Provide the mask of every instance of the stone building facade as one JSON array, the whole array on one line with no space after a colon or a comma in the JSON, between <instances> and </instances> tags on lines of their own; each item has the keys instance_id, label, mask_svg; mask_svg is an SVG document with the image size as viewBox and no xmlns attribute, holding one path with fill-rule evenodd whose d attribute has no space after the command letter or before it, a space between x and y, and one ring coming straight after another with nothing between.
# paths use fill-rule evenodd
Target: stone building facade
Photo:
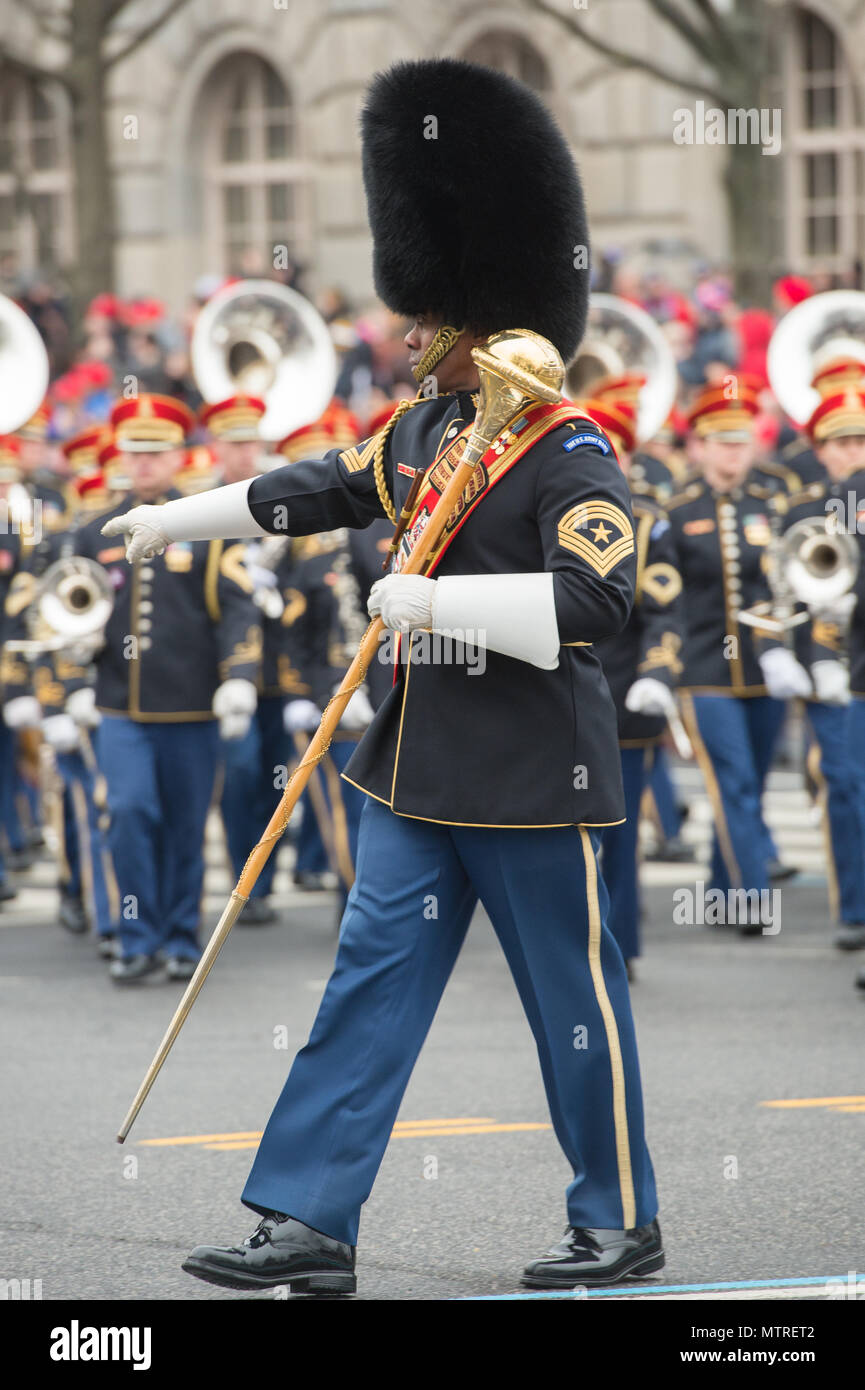
<instances>
[{"instance_id":1,"label":"stone building facade","mask_svg":"<svg viewBox=\"0 0 865 1390\"><path fill-rule=\"evenodd\" d=\"M614 245L631 254L724 258L728 243L721 148L674 141L677 112L694 106L696 97L636 70L624 70L517 0L213 0L190 0L153 37L111 70L108 118L119 225L118 288L122 294L155 293L177 308L201 274L266 271L276 245L306 266L308 287L339 286L360 306L371 298L370 259L359 162L358 108L369 73L397 59L439 54L469 56L518 74L542 92L572 142L584 175L595 245ZM860 74L865 70L865 6L856 0L809 0L806 6L778 0L779 50L778 90L785 120L776 206L784 266L799 271L844 269L865 245L865 135ZM76 255L68 165L68 116L61 91L0 72L0 255L7 267L62 266ZM687 75L695 72L695 56L643 0L593 0L577 7L585 24L601 37ZM24 0L0 0L0 32L11 51L50 62L57 43L38 34ZM164 7L164 0L134 0L121 14L122 31L132 32Z\"/></svg>"}]
</instances>

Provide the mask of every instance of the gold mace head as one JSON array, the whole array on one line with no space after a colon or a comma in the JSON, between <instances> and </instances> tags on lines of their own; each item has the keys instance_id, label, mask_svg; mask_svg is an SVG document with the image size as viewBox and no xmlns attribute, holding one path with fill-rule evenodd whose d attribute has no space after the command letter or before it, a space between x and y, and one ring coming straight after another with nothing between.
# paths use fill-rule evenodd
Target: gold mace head
<instances>
[{"instance_id":1,"label":"gold mace head","mask_svg":"<svg viewBox=\"0 0 865 1390\"><path fill-rule=\"evenodd\" d=\"M463 456L463 462L472 462L482 457L495 438L516 418L533 404L540 402L555 404L560 402L565 369L560 355L551 342L531 330L510 329L498 332L472 351L471 356L478 369L480 381L480 395L474 428Z\"/></svg>"}]
</instances>

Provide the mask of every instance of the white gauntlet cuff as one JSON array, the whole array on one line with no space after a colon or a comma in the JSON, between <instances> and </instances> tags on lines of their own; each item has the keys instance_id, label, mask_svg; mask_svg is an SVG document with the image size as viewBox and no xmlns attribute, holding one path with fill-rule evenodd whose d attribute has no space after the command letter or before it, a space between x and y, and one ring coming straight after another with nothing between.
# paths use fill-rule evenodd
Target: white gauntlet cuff
<instances>
[{"instance_id":1,"label":"white gauntlet cuff","mask_svg":"<svg viewBox=\"0 0 865 1390\"><path fill-rule=\"evenodd\" d=\"M558 668L560 642L556 614L552 571L527 574L493 574L448 576L437 579L433 600L432 629L469 644L483 647L548 670Z\"/></svg>"}]
</instances>

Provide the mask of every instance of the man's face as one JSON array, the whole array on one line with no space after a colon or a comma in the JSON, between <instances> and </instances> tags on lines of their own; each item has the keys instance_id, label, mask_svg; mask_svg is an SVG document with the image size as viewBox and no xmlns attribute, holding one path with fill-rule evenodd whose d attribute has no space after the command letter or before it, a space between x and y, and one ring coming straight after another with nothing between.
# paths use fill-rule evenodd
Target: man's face
<instances>
[{"instance_id":1,"label":"man's face","mask_svg":"<svg viewBox=\"0 0 865 1390\"><path fill-rule=\"evenodd\" d=\"M865 433L829 439L817 448L817 457L824 466L833 481L838 481L857 471L865 468Z\"/></svg>"},{"instance_id":2,"label":"man's face","mask_svg":"<svg viewBox=\"0 0 865 1390\"><path fill-rule=\"evenodd\" d=\"M132 479L132 491L146 502L153 500L170 489L175 474L182 464L183 458L182 450L173 449L164 451L123 453L118 463L119 469Z\"/></svg>"},{"instance_id":3,"label":"man's face","mask_svg":"<svg viewBox=\"0 0 865 1390\"><path fill-rule=\"evenodd\" d=\"M430 374L435 377L439 392L462 390L476 391L479 386L478 370L471 358L471 348L486 339L482 336L471 336L465 332ZM442 322L440 318L420 313L415 318L404 339L405 344L409 349L409 362L413 369L417 365L429 347Z\"/></svg>"},{"instance_id":4,"label":"man's face","mask_svg":"<svg viewBox=\"0 0 865 1390\"><path fill-rule=\"evenodd\" d=\"M259 440L243 441L231 441L217 438L213 445L221 475L226 484L248 480L258 474L260 461L262 456L262 444Z\"/></svg>"},{"instance_id":5,"label":"man's face","mask_svg":"<svg viewBox=\"0 0 865 1390\"><path fill-rule=\"evenodd\" d=\"M694 437L692 455L700 468L706 480L714 490L722 492L729 491L743 483L754 462L755 446L752 440L731 440L715 434L704 438Z\"/></svg>"}]
</instances>

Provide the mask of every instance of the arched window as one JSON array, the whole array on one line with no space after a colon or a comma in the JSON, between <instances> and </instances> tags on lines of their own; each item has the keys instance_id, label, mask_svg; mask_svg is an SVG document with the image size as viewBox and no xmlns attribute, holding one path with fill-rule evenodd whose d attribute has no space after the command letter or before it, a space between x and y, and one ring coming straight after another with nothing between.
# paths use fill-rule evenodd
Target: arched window
<instances>
[{"instance_id":1,"label":"arched window","mask_svg":"<svg viewBox=\"0 0 865 1390\"><path fill-rule=\"evenodd\" d=\"M69 159L67 138L68 122L61 92L48 84L36 83L8 73L0 73L0 255L6 279L32 269L52 270L69 263L72 257Z\"/></svg>"},{"instance_id":2,"label":"arched window","mask_svg":"<svg viewBox=\"0 0 865 1390\"><path fill-rule=\"evenodd\" d=\"M787 261L800 269L832 273L847 272L865 251L865 132L862 128L859 97L842 44L834 30L817 14L802 7L791 12L783 54L783 134Z\"/></svg>"},{"instance_id":3,"label":"arched window","mask_svg":"<svg viewBox=\"0 0 865 1390\"><path fill-rule=\"evenodd\" d=\"M206 189L205 210L209 263L224 273L252 275L273 269L275 248L285 246L291 259L298 254L303 241L304 191L302 186L306 171L298 155L295 116L289 92L276 71L260 57L242 53L223 60L210 75L203 90L201 115L205 134L204 167Z\"/></svg>"},{"instance_id":4,"label":"arched window","mask_svg":"<svg viewBox=\"0 0 865 1390\"><path fill-rule=\"evenodd\" d=\"M521 80L540 94L548 93L552 85L549 69L545 58L530 42L520 35L509 31L492 30L478 36L464 51L462 56L468 60L491 67Z\"/></svg>"}]
</instances>

